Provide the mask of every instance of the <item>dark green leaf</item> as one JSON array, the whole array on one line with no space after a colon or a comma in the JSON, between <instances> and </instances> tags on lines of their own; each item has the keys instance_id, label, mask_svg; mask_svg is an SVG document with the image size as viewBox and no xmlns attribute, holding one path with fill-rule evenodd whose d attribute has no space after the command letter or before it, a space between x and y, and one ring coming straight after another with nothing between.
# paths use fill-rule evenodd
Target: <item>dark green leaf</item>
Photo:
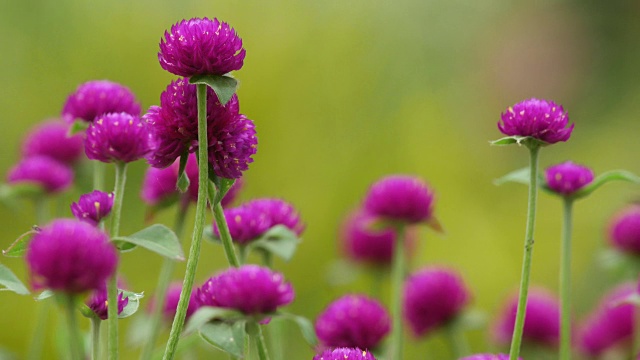
<instances>
[{"instance_id":1,"label":"dark green leaf","mask_svg":"<svg viewBox=\"0 0 640 360\"><path fill-rule=\"evenodd\" d=\"M250 249L260 249L271 253L287 261L292 258L300 241L296 234L287 227L283 225L276 225L267 231L263 236L249 244Z\"/></svg>"},{"instance_id":2,"label":"dark green leaf","mask_svg":"<svg viewBox=\"0 0 640 360\"><path fill-rule=\"evenodd\" d=\"M90 125L90 123L81 119L76 119L69 128L67 135L69 137L86 131L86 130Z\"/></svg>"},{"instance_id":3,"label":"dark green leaf","mask_svg":"<svg viewBox=\"0 0 640 360\"><path fill-rule=\"evenodd\" d=\"M215 320L235 320L244 318L243 314L233 309L204 306L198 309L190 318L183 331L183 335L187 335L199 329L202 325Z\"/></svg>"},{"instance_id":4,"label":"dark green leaf","mask_svg":"<svg viewBox=\"0 0 640 360\"><path fill-rule=\"evenodd\" d=\"M188 150L181 154L178 175L178 180L176 185L181 194L187 191L190 184L190 181L185 171L186 166L189 156Z\"/></svg>"},{"instance_id":5,"label":"dark green leaf","mask_svg":"<svg viewBox=\"0 0 640 360\"><path fill-rule=\"evenodd\" d=\"M571 196L575 199L584 197L590 194L605 184L612 181L625 181L640 184L640 177L628 171L624 170L613 170L601 174L595 178L593 182L588 185Z\"/></svg>"},{"instance_id":6,"label":"dark green leaf","mask_svg":"<svg viewBox=\"0 0 640 360\"><path fill-rule=\"evenodd\" d=\"M2 251L3 255L9 257L22 257L26 252L28 246L31 240L31 236L36 233L35 229L21 235L18 239L13 242L7 249Z\"/></svg>"},{"instance_id":7,"label":"dark green leaf","mask_svg":"<svg viewBox=\"0 0 640 360\"><path fill-rule=\"evenodd\" d=\"M218 97L220 104L225 105L230 100L236 91L238 86L238 81L235 79L227 75L196 75L189 78L189 83L194 84L205 84L211 88L215 92Z\"/></svg>"},{"instance_id":8,"label":"dark green leaf","mask_svg":"<svg viewBox=\"0 0 640 360\"><path fill-rule=\"evenodd\" d=\"M5 288L0 288L0 291L12 291L18 294L22 295L26 295L30 294L29 290L26 287L15 275L11 270L4 265L0 264L0 285Z\"/></svg>"},{"instance_id":9,"label":"dark green leaf","mask_svg":"<svg viewBox=\"0 0 640 360\"><path fill-rule=\"evenodd\" d=\"M245 330L245 321L238 321L233 323L219 322L209 322L200 327L199 334L203 339L213 346L236 357L243 357Z\"/></svg>"},{"instance_id":10,"label":"dark green leaf","mask_svg":"<svg viewBox=\"0 0 640 360\"><path fill-rule=\"evenodd\" d=\"M280 311L276 315L283 318L294 322L299 328L301 332L303 337L307 342L310 346L316 346L318 341L317 340L313 323L304 317Z\"/></svg>"},{"instance_id":11,"label":"dark green leaf","mask_svg":"<svg viewBox=\"0 0 640 360\"><path fill-rule=\"evenodd\" d=\"M184 254L178 238L174 232L165 226L160 224L154 224L144 229L129 236L123 237L117 237L112 240L118 245L124 243L128 243L143 247L168 258L176 260L184 260Z\"/></svg>"},{"instance_id":12,"label":"dark green leaf","mask_svg":"<svg viewBox=\"0 0 640 360\"><path fill-rule=\"evenodd\" d=\"M132 315L139 309L140 299L144 296L143 293L137 293L125 290L119 289L118 294L121 292L123 293L123 299L128 297L128 302L121 313L118 314L118 318L124 318L128 317Z\"/></svg>"},{"instance_id":13,"label":"dark green leaf","mask_svg":"<svg viewBox=\"0 0 640 360\"><path fill-rule=\"evenodd\" d=\"M41 301L50 298L55 295L53 291L49 290L44 290L37 296L35 298L36 301Z\"/></svg>"}]
</instances>

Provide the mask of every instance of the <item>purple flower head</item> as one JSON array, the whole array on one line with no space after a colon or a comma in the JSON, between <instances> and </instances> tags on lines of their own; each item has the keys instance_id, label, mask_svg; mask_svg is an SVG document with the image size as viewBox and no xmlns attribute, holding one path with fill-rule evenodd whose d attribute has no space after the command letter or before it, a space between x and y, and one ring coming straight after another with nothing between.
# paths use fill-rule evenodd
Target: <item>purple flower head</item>
<instances>
[{"instance_id":1,"label":"purple flower head","mask_svg":"<svg viewBox=\"0 0 640 360\"><path fill-rule=\"evenodd\" d=\"M417 336L425 336L443 326L457 317L470 300L470 295L460 275L454 270L442 267L427 267L411 275L406 281L404 287L404 295L403 314L413 332Z\"/></svg>"},{"instance_id":2,"label":"purple flower head","mask_svg":"<svg viewBox=\"0 0 640 360\"><path fill-rule=\"evenodd\" d=\"M231 179L241 178L242 172L248 169L249 163L253 162L252 156L257 152L257 139L254 122L241 114L236 114L233 118L226 122L219 122L212 124L214 125L209 133L209 162L213 168L214 173L220 177Z\"/></svg>"},{"instance_id":3,"label":"purple flower head","mask_svg":"<svg viewBox=\"0 0 640 360\"><path fill-rule=\"evenodd\" d=\"M284 225L299 236L301 235L304 230L305 226L302 222L298 213L292 205L280 199L265 198L261 199L255 199L250 201L245 205L260 213L265 214L269 221L271 227L278 225Z\"/></svg>"},{"instance_id":4,"label":"purple flower head","mask_svg":"<svg viewBox=\"0 0 640 360\"><path fill-rule=\"evenodd\" d=\"M206 281L204 285L197 290L198 303L202 306L211 306L235 309L249 315L269 314L273 312L279 307L284 306L292 302L294 298L294 292L292 286L284 280L282 274L274 272L269 269L255 265L245 265L238 268L231 268L214 276Z\"/></svg>"},{"instance_id":5,"label":"purple flower head","mask_svg":"<svg viewBox=\"0 0 640 360\"><path fill-rule=\"evenodd\" d=\"M238 207L226 209L224 211L225 218L233 241L241 245L245 245L250 242L257 239L268 230L270 229L271 223L266 213L262 212L261 211L245 204ZM213 225L213 230L216 236L220 236L219 230L215 221Z\"/></svg>"},{"instance_id":6,"label":"purple flower head","mask_svg":"<svg viewBox=\"0 0 640 360\"><path fill-rule=\"evenodd\" d=\"M108 298L106 282L98 289L93 291L87 300L86 305L102 320L108 319ZM128 305L129 299L128 297L125 298L123 293L121 290L118 295L118 314L121 314L125 307ZM120 284L119 287L123 287Z\"/></svg>"},{"instance_id":7,"label":"purple flower head","mask_svg":"<svg viewBox=\"0 0 640 360\"><path fill-rule=\"evenodd\" d=\"M114 199L113 193L108 193L96 190L87 194L81 195L78 201L71 204L71 211L76 219L87 222L95 226L98 225L101 220L110 214Z\"/></svg>"},{"instance_id":8,"label":"purple flower head","mask_svg":"<svg viewBox=\"0 0 640 360\"><path fill-rule=\"evenodd\" d=\"M545 172L545 178L548 187L555 192L564 195L570 195L586 186L592 182L594 178L594 175L592 170L586 167L568 161L563 163L547 168Z\"/></svg>"},{"instance_id":9,"label":"purple flower head","mask_svg":"<svg viewBox=\"0 0 640 360\"><path fill-rule=\"evenodd\" d=\"M107 235L97 228L89 224L73 219L58 219L45 226L33 236L26 253L26 261L31 274L32 283L35 289L47 288L52 290L74 294L100 289L116 269L118 258L115 247L111 244Z\"/></svg>"},{"instance_id":10,"label":"purple flower head","mask_svg":"<svg viewBox=\"0 0 640 360\"><path fill-rule=\"evenodd\" d=\"M211 20L207 18L193 18L189 20L184 20L172 26L170 31L165 31L164 37L161 41L158 59L162 68L169 72L180 76L189 77L196 75L222 75L234 70L238 70L242 68L246 52L242 45L242 41L228 24L215 18Z\"/></svg>"},{"instance_id":11,"label":"purple flower head","mask_svg":"<svg viewBox=\"0 0 640 360\"><path fill-rule=\"evenodd\" d=\"M141 108L134 95L127 87L117 83L105 80L99 81L91 81L81 84L67 99L62 111L62 115L66 122L71 123L78 119L88 122L93 122L95 118L106 113L118 113L122 112L127 113L133 116L140 116Z\"/></svg>"},{"instance_id":12,"label":"purple flower head","mask_svg":"<svg viewBox=\"0 0 640 360\"><path fill-rule=\"evenodd\" d=\"M357 348L352 348L340 347L342 348L328 349L321 353L314 356L313 360L376 360L374 356L368 351Z\"/></svg>"},{"instance_id":13,"label":"purple flower head","mask_svg":"<svg viewBox=\"0 0 640 360\"><path fill-rule=\"evenodd\" d=\"M509 359L509 355L505 354L496 354L498 355L490 354L474 354L476 355L472 355L459 359L460 360L507 360ZM521 360L521 358L517 358L519 359Z\"/></svg>"},{"instance_id":14,"label":"purple flower head","mask_svg":"<svg viewBox=\"0 0 640 360\"><path fill-rule=\"evenodd\" d=\"M74 176L73 171L65 165L49 157L41 156L34 156L22 160L10 170L7 177L8 183L14 184L23 183L32 183L41 186L48 193L56 193L66 190L72 184Z\"/></svg>"},{"instance_id":15,"label":"purple flower head","mask_svg":"<svg viewBox=\"0 0 640 360\"><path fill-rule=\"evenodd\" d=\"M125 113L109 113L99 117L91 124L87 130L87 136L85 142L85 151L88 158L108 163L117 161L126 163L134 161L144 157L153 150L153 144L147 126L138 117Z\"/></svg>"},{"instance_id":16,"label":"purple flower head","mask_svg":"<svg viewBox=\"0 0 640 360\"><path fill-rule=\"evenodd\" d=\"M376 348L391 329L391 320L386 310L377 300L369 298L363 295L346 295L332 302L318 317L315 324L316 333L322 344L327 347L357 347L363 349L369 349Z\"/></svg>"},{"instance_id":17,"label":"purple flower head","mask_svg":"<svg viewBox=\"0 0 640 360\"><path fill-rule=\"evenodd\" d=\"M433 211L434 193L421 179L412 176L398 175L392 175L381 179L371 186L364 202L364 206L365 210L375 216L385 218L389 220L410 223L416 223L429 221Z\"/></svg>"},{"instance_id":18,"label":"purple flower head","mask_svg":"<svg viewBox=\"0 0 640 360\"><path fill-rule=\"evenodd\" d=\"M622 299L636 292L636 286L632 283L624 283L614 288L605 295L597 307L586 319L581 325L577 336L579 348L586 354L596 357L612 347L623 344L632 337L634 326L634 305L627 303L619 303Z\"/></svg>"},{"instance_id":19,"label":"purple flower head","mask_svg":"<svg viewBox=\"0 0 640 360\"><path fill-rule=\"evenodd\" d=\"M523 332L523 341L555 347L559 343L560 315L559 302L555 296L544 289L538 288L533 288L529 291L525 313L525 322ZM497 343L505 345L509 344L512 338L518 303L518 294L514 294L507 302L504 307L500 316L495 324L493 336Z\"/></svg>"},{"instance_id":20,"label":"purple flower head","mask_svg":"<svg viewBox=\"0 0 640 360\"><path fill-rule=\"evenodd\" d=\"M501 121L497 123L499 129L504 135L513 136L532 137L538 140L551 144L561 141L568 141L575 124L568 127L568 116L562 106L550 101L542 100L533 98L518 103L511 107L501 114Z\"/></svg>"},{"instance_id":21,"label":"purple flower head","mask_svg":"<svg viewBox=\"0 0 640 360\"><path fill-rule=\"evenodd\" d=\"M45 156L50 157L62 163L71 165L79 159L83 152L83 142L82 138L79 134L72 136L67 136L69 127L66 123L56 120L52 120L40 124L31 130L24 140L22 146L22 154L25 158L36 156Z\"/></svg>"},{"instance_id":22,"label":"purple flower head","mask_svg":"<svg viewBox=\"0 0 640 360\"><path fill-rule=\"evenodd\" d=\"M608 236L610 244L621 252L628 253L635 255L640 255L640 205L636 204L633 204L626 207L614 215L609 224L608 231Z\"/></svg>"},{"instance_id":23,"label":"purple flower head","mask_svg":"<svg viewBox=\"0 0 640 360\"><path fill-rule=\"evenodd\" d=\"M176 313L182 287L182 283L178 282L170 284L167 291L166 298L163 310L164 318L168 321L173 321ZM186 320L198 309L198 304L195 290L191 294L186 314Z\"/></svg>"}]
</instances>

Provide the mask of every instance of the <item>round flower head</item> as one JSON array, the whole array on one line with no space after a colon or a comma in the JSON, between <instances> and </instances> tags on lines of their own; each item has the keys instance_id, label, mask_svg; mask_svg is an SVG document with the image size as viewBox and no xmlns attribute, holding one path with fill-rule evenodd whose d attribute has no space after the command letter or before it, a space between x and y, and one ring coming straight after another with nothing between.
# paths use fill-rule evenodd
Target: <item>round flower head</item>
<instances>
[{"instance_id":1,"label":"round flower head","mask_svg":"<svg viewBox=\"0 0 640 360\"><path fill-rule=\"evenodd\" d=\"M241 114L237 114L226 122L216 122L209 133L209 162L213 168L214 173L220 177L231 179L236 179L241 177L243 172L248 169L249 163L253 162L252 156L257 152L257 139L254 122Z\"/></svg>"},{"instance_id":2,"label":"round flower head","mask_svg":"<svg viewBox=\"0 0 640 360\"><path fill-rule=\"evenodd\" d=\"M113 193L108 193L96 190L92 192L80 196L79 201L71 204L71 211L76 219L87 222L93 225L98 225L101 220L110 214L114 199Z\"/></svg>"},{"instance_id":3,"label":"round flower head","mask_svg":"<svg viewBox=\"0 0 640 360\"><path fill-rule=\"evenodd\" d=\"M341 347L343 348L329 349L326 350L321 353L314 356L313 360L375 360L375 357L368 351L357 348L351 348Z\"/></svg>"},{"instance_id":4,"label":"round flower head","mask_svg":"<svg viewBox=\"0 0 640 360\"><path fill-rule=\"evenodd\" d=\"M49 157L41 156L33 156L35 157L26 158L22 160L10 170L7 177L8 183L12 184L27 183L35 184L41 186L48 193L54 193L64 191L72 184L74 176L73 171L65 165Z\"/></svg>"},{"instance_id":5,"label":"round flower head","mask_svg":"<svg viewBox=\"0 0 640 360\"><path fill-rule=\"evenodd\" d=\"M108 163L111 162L122 162L126 163L134 161L144 157L153 150L153 146L149 130L143 122L137 116L133 116L126 113L109 113L99 117L91 124L87 130L87 136L85 142L85 151L88 158Z\"/></svg>"},{"instance_id":6,"label":"round flower head","mask_svg":"<svg viewBox=\"0 0 640 360\"><path fill-rule=\"evenodd\" d=\"M416 177L399 175L392 175L384 178L378 181L371 186L364 202L364 209L373 215L395 221L399 221L407 223L414 223L425 222L429 220L432 214L434 195L432 190L420 179Z\"/></svg>"},{"instance_id":7,"label":"round flower head","mask_svg":"<svg viewBox=\"0 0 640 360\"><path fill-rule=\"evenodd\" d=\"M472 355L459 359L460 360L507 360L509 359L509 355L505 354L496 354L498 355L490 354L475 354L477 355ZM520 359L522 358L517 358Z\"/></svg>"},{"instance_id":8,"label":"round flower head","mask_svg":"<svg viewBox=\"0 0 640 360\"><path fill-rule=\"evenodd\" d=\"M26 253L26 259L34 288L46 288L56 291L74 294L92 290L99 290L115 270L118 259L116 250L105 233L92 225L73 219L58 219L45 226L33 236Z\"/></svg>"},{"instance_id":9,"label":"round flower head","mask_svg":"<svg viewBox=\"0 0 640 360\"><path fill-rule=\"evenodd\" d=\"M244 245L258 238L271 228L271 223L267 214L245 204L235 208L224 209L224 213L230 234L234 242L239 244ZM214 221L213 230L215 235L220 237L219 229Z\"/></svg>"},{"instance_id":10,"label":"round flower head","mask_svg":"<svg viewBox=\"0 0 640 360\"><path fill-rule=\"evenodd\" d=\"M533 98L518 103L511 107L501 114L501 121L497 123L499 129L504 135L513 136L532 137L538 140L551 144L561 141L567 141L569 138L574 127L574 124L568 127L568 116L562 106L550 101L542 100Z\"/></svg>"},{"instance_id":11,"label":"round flower head","mask_svg":"<svg viewBox=\"0 0 640 360\"><path fill-rule=\"evenodd\" d=\"M315 324L316 333L321 343L327 347L356 347L364 349L376 348L384 337L389 333L391 320L386 310L378 301L362 295L347 295L332 302L318 317Z\"/></svg>"},{"instance_id":12,"label":"round flower head","mask_svg":"<svg viewBox=\"0 0 640 360\"><path fill-rule=\"evenodd\" d=\"M102 287L98 290L94 290L86 302L86 305L102 320L106 320L108 317L108 300L107 287L105 282ZM124 296L123 292L121 290L118 295L118 314L121 314L124 309L128 304L129 298Z\"/></svg>"},{"instance_id":13,"label":"round flower head","mask_svg":"<svg viewBox=\"0 0 640 360\"><path fill-rule=\"evenodd\" d=\"M269 221L271 227L278 225L284 225L299 236L303 232L305 227L300 218L300 216L292 205L280 199L273 199L265 198L263 199L255 199L246 203L245 206L249 207L260 213L265 214Z\"/></svg>"},{"instance_id":14,"label":"round flower head","mask_svg":"<svg viewBox=\"0 0 640 360\"><path fill-rule=\"evenodd\" d=\"M83 141L81 135L67 136L69 126L63 122L54 120L41 123L34 128L30 132L24 140L22 146L22 154L24 157L43 156L47 156L65 164L73 164L82 156L83 150Z\"/></svg>"},{"instance_id":15,"label":"round flower head","mask_svg":"<svg viewBox=\"0 0 640 360\"><path fill-rule=\"evenodd\" d=\"M554 295L543 289L539 288L533 288L529 291L525 313L525 322L523 332L523 341L555 347L559 343L560 320L560 314L559 303L557 299ZM518 303L518 295L516 294L509 299L504 307L500 316L494 327L494 331L493 335L496 342L503 345L508 345L512 338Z\"/></svg>"},{"instance_id":16,"label":"round flower head","mask_svg":"<svg viewBox=\"0 0 640 360\"><path fill-rule=\"evenodd\" d=\"M581 325L577 338L580 349L586 354L594 357L598 356L607 350L615 346L631 343L625 343L632 338L634 326L634 305L627 303L621 303L620 301L637 291L636 286L631 283L625 283L616 287L607 293L596 308ZM631 350L631 346L627 349Z\"/></svg>"},{"instance_id":17,"label":"round flower head","mask_svg":"<svg viewBox=\"0 0 640 360\"><path fill-rule=\"evenodd\" d=\"M106 113L116 113L123 112L135 116L140 116L141 108L132 92L126 87L117 83L105 80L99 81L91 81L81 84L67 99L62 111L63 118L69 123L73 122L77 119L83 120L87 122L93 122L95 118Z\"/></svg>"},{"instance_id":18,"label":"round flower head","mask_svg":"<svg viewBox=\"0 0 640 360\"><path fill-rule=\"evenodd\" d=\"M554 192L564 195L570 195L586 186L592 182L594 178L594 175L592 170L586 167L575 164L569 161L553 166L546 169L545 176L547 186Z\"/></svg>"},{"instance_id":19,"label":"round flower head","mask_svg":"<svg viewBox=\"0 0 640 360\"><path fill-rule=\"evenodd\" d=\"M640 205L636 204L628 206L614 215L609 225L608 232L609 241L613 247L625 253L629 253L635 255L640 255Z\"/></svg>"},{"instance_id":20,"label":"round flower head","mask_svg":"<svg viewBox=\"0 0 640 360\"><path fill-rule=\"evenodd\" d=\"M294 291L290 284L286 282L281 274L256 265L245 265L238 268L231 268L207 280L204 285L197 290L198 303L202 306L211 306L236 309L247 315L256 315L272 313L278 308L286 305L294 300Z\"/></svg>"},{"instance_id":21,"label":"round flower head","mask_svg":"<svg viewBox=\"0 0 640 360\"><path fill-rule=\"evenodd\" d=\"M238 70L242 68L246 52L242 45L242 41L237 35L234 29L227 24L216 19L211 20L207 18L195 18L188 20L184 20L172 26L170 31L165 31L164 37L161 41L158 56L161 67L171 73L181 76L190 77L194 75L222 75L234 70Z\"/></svg>"},{"instance_id":22,"label":"round flower head","mask_svg":"<svg viewBox=\"0 0 640 360\"><path fill-rule=\"evenodd\" d=\"M438 267L429 267L416 272L406 280L404 288L404 296L403 313L413 332L417 336L425 336L455 319L470 300L470 295L461 277L454 270Z\"/></svg>"},{"instance_id":23,"label":"round flower head","mask_svg":"<svg viewBox=\"0 0 640 360\"><path fill-rule=\"evenodd\" d=\"M182 283L178 282L170 284L167 290L166 298L163 310L164 318L168 321L173 321L176 313L182 287ZM188 306L186 314L186 320L198 309L198 305L196 297L196 293L197 292L193 291L190 297Z\"/></svg>"}]
</instances>

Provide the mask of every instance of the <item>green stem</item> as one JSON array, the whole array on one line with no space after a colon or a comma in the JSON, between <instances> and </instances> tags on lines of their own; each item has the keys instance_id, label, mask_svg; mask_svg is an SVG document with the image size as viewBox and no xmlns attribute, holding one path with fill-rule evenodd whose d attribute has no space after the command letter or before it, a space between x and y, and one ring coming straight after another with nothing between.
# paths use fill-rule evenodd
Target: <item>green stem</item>
<instances>
[{"instance_id":1,"label":"green stem","mask_svg":"<svg viewBox=\"0 0 640 360\"><path fill-rule=\"evenodd\" d=\"M61 295L66 314L68 326L69 337L72 359L83 360L84 358L84 351L83 340L79 330L76 318L75 309L75 298L71 295L65 294Z\"/></svg>"},{"instance_id":2,"label":"green stem","mask_svg":"<svg viewBox=\"0 0 640 360\"><path fill-rule=\"evenodd\" d=\"M230 265L235 267L239 267L240 263L234 249L233 243L222 207L220 203L218 203L213 206L214 217L220 233L220 237L224 248L225 254Z\"/></svg>"},{"instance_id":3,"label":"green stem","mask_svg":"<svg viewBox=\"0 0 640 360\"><path fill-rule=\"evenodd\" d=\"M95 360L99 359L100 355L100 328L102 320L96 317L92 317L91 320L92 347L92 355L91 360Z\"/></svg>"},{"instance_id":4,"label":"green stem","mask_svg":"<svg viewBox=\"0 0 640 360\"><path fill-rule=\"evenodd\" d=\"M633 338L631 359L636 359L639 354L640 356L640 309L638 306L634 306L633 311L634 317Z\"/></svg>"},{"instance_id":5,"label":"green stem","mask_svg":"<svg viewBox=\"0 0 640 360\"><path fill-rule=\"evenodd\" d=\"M39 196L34 199L35 215L35 219L37 224L41 226L45 225L49 218L49 203L47 200L46 196Z\"/></svg>"},{"instance_id":6,"label":"green stem","mask_svg":"<svg viewBox=\"0 0 640 360\"><path fill-rule=\"evenodd\" d=\"M561 256L560 279L561 313L560 355L560 360L569 360L571 357L571 284L571 248L572 226L572 210L573 200L565 197L563 203L563 220L562 241Z\"/></svg>"},{"instance_id":7,"label":"green stem","mask_svg":"<svg viewBox=\"0 0 640 360\"><path fill-rule=\"evenodd\" d=\"M404 239L404 226L398 226L396 230L396 242L394 248L391 278L392 282L391 286L392 290L391 297L391 301L392 329L389 360L403 360L403 350L402 352L403 342L402 313L402 296L406 266Z\"/></svg>"},{"instance_id":8,"label":"green stem","mask_svg":"<svg viewBox=\"0 0 640 360\"><path fill-rule=\"evenodd\" d=\"M469 348L468 343L464 335L459 326L452 323L444 327L445 332L450 346L455 359L461 358L469 354Z\"/></svg>"},{"instance_id":9,"label":"green stem","mask_svg":"<svg viewBox=\"0 0 640 360\"><path fill-rule=\"evenodd\" d=\"M520 350L524 325L531 268L532 254L534 242L533 235L534 231L537 197L538 163L539 145L534 144L529 145L530 155L530 179L528 199L528 207L526 229L524 247L523 261L516 318L510 351L510 360L517 360Z\"/></svg>"},{"instance_id":10,"label":"green stem","mask_svg":"<svg viewBox=\"0 0 640 360\"><path fill-rule=\"evenodd\" d=\"M247 333L256 344L258 352L258 356L259 360L269 360L268 350L267 349L265 340L263 335L261 326L255 321L252 320L247 323Z\"/></svg>"},{"instance_id":11,"label":"green stem","mask_svg":"<svg viewBox=\"0 0 640 360\"><path fill-rule=\"evenodd\" d=\"M98 190L103 191L105 188L105 177L106 169L105 164L100 161L93 161L94 170L93 175L93 186L95 190Z\"/></svg>"},{"instance_id":12,"label":"green stem","mask_svg":"<svg viewBox=\"0 0 640 360\"><path fill-rule=\"evenodd\" d=\"M163 360L173 359L179 339L183 327L195 277L200 251L203 232L205 224L206 208L208 196L208 176L208 150L207 127L207 101L206 97L207 93L207 85L201 84L197 84L198 114L198 179L199 183L193 234L181 293L180 298L170 333L170 337L166 346Z\"/></svg>"},{"instance_id":13,"label":"green stem","mask_svg":"<svg viewBox=\"0 0 640 360\"><path fill-rule=\"evenodd\" d=\"M37 316L36 325L29 348L28 352L27 359L32 360L37 360L41 359L42 350L46 333L49 308L48 302L39 302L38 305L39 308Z\"/></svg>"}]
</instances>

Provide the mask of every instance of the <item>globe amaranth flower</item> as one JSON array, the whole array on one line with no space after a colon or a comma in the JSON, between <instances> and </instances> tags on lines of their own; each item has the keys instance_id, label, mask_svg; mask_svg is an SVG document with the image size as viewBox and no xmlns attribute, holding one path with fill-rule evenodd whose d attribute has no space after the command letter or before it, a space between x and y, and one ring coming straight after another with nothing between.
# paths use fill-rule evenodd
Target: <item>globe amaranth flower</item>
<instances>
[{"instance_id":1,"label":"globe amaranth flower","mask_svg":"<svg viewBox=\"0 0 640 360\"><path fill-rule=\"evenodd\" d=\"M579 347L583 353L595 357L600 355L610 349L617 346L627 346L628 351L631 351L631 339L633 334L634 324L634 305L627 303L621 303L621 300L636 292L636 286L632 283L624 283L617 286L603 296L596 308L580 325L577 338Z\"/></svg>"},{"instance_id":2,"label":"globe amaranth flower","mask_svg":"<svg viewBox=\"0 0 640 360\"><path fill-rule=\"evenodd\" d=\"M511 107L501 114L501 121L497 123L499 129L504 135L513 136L531 137L544 142L551 144L561 141L567 141L571 135L574 125L567 127L568 123L568 116L562 106L550 101L532 98L518 103Z\"/></svg>"},{"instance_id":3,"label":"globe amaranth flower","mask_svg":"<svg viewBox=\"0 0 640 360\"><path fill-rule=\"evenodd\" d=\"M170 31L165 31L164 37L161 41L158 59L162 68L171 73L181 76L190 77L194 75L222 75L234 70L238 70L242 68L246 52L242 45L242 41L228 24L215 18L211 20L207 18L194 18L187 20L183 20L172 26Z\"/></svg>"},{"instance_id":4,"label":"globe amaranth flower","mask_svg":"<svg viewBox=\"0 0 640 360\"><path fill-rule=\"evenodd\" d=\"M608 228L608 238L611 245L618 250L624 253L635 255L640 255L640 205L636 204L633 204L628 206L616 213L610 221Z\"/></svg>"},{"instance_id":5,"label":"globe amaranth flower","mask_svg":"<svg viewBox=\"0 0 640 360\"><path fill-rule=\"evenodd\" d=\"M508 360L510 355L506 354L474 354L476 355L472 355L464 357L458 360ZM520 359L522 358L517 358Z\"/></svg>"},{"instance_id":6,"label":"globe amaranth flower","mask_svg":"<svg viewBox=\"0 0 640 360\"><path fill-rule=\"evenodd\" d=\"M182 283L178 282L173 282L175 283L170 284L167 290L164 307L163 308L163 314L165 319L170 322L174 319L177 309L180 296L182 289ZM198 309L198 301L196 295L196 291L193 291L190 297L186 313L186 320Z\"/></svg>"},{"instance_id":7,"label":"globe amaranth flower","mask_svg":"<svg viewBox=\"0 0 640 360\"><path fill-rule=\"evenodd\" d=\"M67 166L49 157L43 156L34 156L22 160L10 170L7 177L8 183L12 184L27 183L35 184L42 187L48 193L56 193L66 190L73 183L74 175L73 171Z\"/></svg>"},{"instance_id":8,"label":"globe amaranth flower","mask_svg":"<svg viewBox=\"0 0 640 360\"><path fill-rule=\"evenodd\" d=\"M118 113L122 112L127 113L133 116L140 116L141 108L134 95L127 87L117 83L105 80L98 80L96 81L91 81L81 84L67 99L62 111L63 118L69 123L71 123L78 119L88 122L93 122L95 118L106 113Z\"/></svg>"},{"instance_id":9,"label":"globe amaranth flower","mask_svg":"<svg viewBox=\"0 0 640 360\"><path fill-rule=\"evenodd\" d=\"M523 341L553 347L557 346L559 342L560 324L560 312L559 303L557 299L554 295L542 288L533 288L529 291L525 313L525 320L522 337ZM507 345L511 342L515 321L518 303L518 295L515 294L508 299L493 329L493 335L494 339L498 344Z\"/></svg>"},{"instance_id":10,"label":"globe amaranth flower","mask_svg":"<svg viewBox=\"0 0 640 360\"><path fill-rule=\"evenodd\" d=\"M113 193L108 193L96 190L93 191L93 192L81 195L78 201L71 204L71 210L75 218L79 220L84 221L93 225L98 225L101 220L110 214L113 205L114 199Z\"/></svg>"},{"instance_id":11,"label":"globe amaranth flower","mask_svg":"<svg viewBox=\"0 0 640 360\"><path fill-rule=\"evenodd\" d=\"M108 319L108 299L107 286L106 281L99 290L94 290L86 301L86 305L93 311L96 316L102 320ZM124 297L124 293L121 291L119 291L118 296L118 315L121 314L125 307L128 305L129 299L128 297ZM122 287L120 284L118 287Z\"/></svg>"},{"instance_id":12,"label":"globe amaranth flower","mask_svg":"<svg viewBox=\"0 0 640 360\"><path fill-rule=\"evenodd\" d=\"M356 348L340 347L342 348L328 349L314 356L313 360L375 360L375 358L369 351Z\"/></svg>"},{"instance_id":13,"label":"globe amaranth flower","mask_svg":"<svg viewBox=\"0 0 640 360\"><path fill-rule=\"evenodd\" d=\"M149 130L144 122L137 117L126 113L108 113L97 118L88 128L85 143L85 151L88 158L108 163L111 162L122 162L126 163L134 161L144 157L152 151L154 145Z\"/></svg>"},{"instance_id":14,"label":"globe amaranth flower","mask_svg":"<svg viewBox=\"0 0 640 360\"><path fill-rule=\"evenodd\" d=\"M69 128L68 124L58 120L51 120L42 123L33 128L25 138L22 145L22 155L26 158L36 156L46 156L65 164L71 165L77 161L83 154L83 139L79 134L68 137L68 132Z\"/></svg>"},{"instance_id":15,"label":"globe amaranth flower","mask_svg":"<svg viewBox=\"0 0 640 360\"><path fill-rule=\"evenodd\" d=\"M593 171L586 167L568 161L566 162L546 168L545 177L547 186L554 192L564 195L570 195L581 189L589 184L593 181L594 177Z\"/></svg>"},{"instance_id":16,"label":"globe amaranth flower","mask_svg":"<svg viewBox=\"0 0 640 360\"><path fill-rule=\"evenodd\" d=\"M294 292L292 287L281 274L266 268L255 265L245 265L238 268L231 268L214 276L208 280L197 291L198 302L202 306L211 306L235 309L247 315L253 315L268 314L292 302L294 298Z\"/></svg>"},{"instance_id":17,"label":"globe amaranth flower","mask_svg":"<svg viewBox=\"0 0 640 360\"><path fill-rule=\"evenodd\" d=\"M33 236L26 253L26 259L34 288L46 288L57 291L73 294L81 293L90 290L98 290L115 271L118 259L115 247L111 244L107 235L97 228L89 224L73 219L58 219L45 226Z\"/></svg>"},{"instance_id":18,"label":"globe amaranth flower","mask_svg":"<svg viewBox=\"0 0 640 360\"><path fill-rule=\"evenodd\" d=\"M412 176L398 175L392 175L384 178L373 184L369 190L364 202L364 209L371 214L392 221L397 221L411 224L428 221L431 217L433 212L434 193L421 179Z\"/></svg>"},{"instance_id":19,"label":"globe amaranth flower","mask_svg":"<svg viewBox=\"0 0 640 360\"><path fill-rule=\"evenodd\" d=\"M318 317L315 324L315 329L320 342L327 347L357 347L363 349L375 349L389 332L391 327L391 320L385 308L376 300L363 295L348 295L340 298L331 303Z\"/></svg>"},{"instance_id":20,"label":"globe amaranth flower","mask_svg":"<svg viewBox=\"0 0 640 360\"><path fill-rule=\"evenodd\" d=\"M458 316L470 300L470 294L460 275L456 271L443 267L426 267L409 276L404 285L404 293L403 314L415 336L425 336L450 322Z\"/></svg>"}]
</instances>

